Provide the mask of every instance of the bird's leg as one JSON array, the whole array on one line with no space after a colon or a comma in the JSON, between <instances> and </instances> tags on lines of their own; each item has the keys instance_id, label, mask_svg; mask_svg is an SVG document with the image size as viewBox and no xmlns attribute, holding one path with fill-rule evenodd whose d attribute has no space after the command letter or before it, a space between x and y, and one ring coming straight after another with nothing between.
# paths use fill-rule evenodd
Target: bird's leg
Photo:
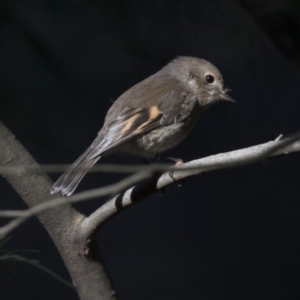
<instances>
[{"instance_id":1,"label":"bird's leg","mask_svg":"<svg viewBox=\"0 0 300 300\"><path fill-rule=\"evenodd\" d=\"M171 157L165 156L164 155L165 158L170 160L174 162L175 162L175 166L178 166L184 163L184 161L182 159L178 158Z\"/></svg>"},{"instance_id":2,"label":"bird's leg","mask_svg":"<svg viewBox=\"0 0 300 300\"><path fill-rule=\"evenodd\" d=\"M178 158L164 156L165 158L175 162L175 165L173 167L179 166L183 164L185 162L182 159ZM175 170L171 170L169 171L169 175L174 181L175 183L176 181L176 180L173 175L174 171ZM185 181L184 179L182 180L181 180L177 182L177 186L180 187L184 185Z\"/></svg>"}]
</instances>

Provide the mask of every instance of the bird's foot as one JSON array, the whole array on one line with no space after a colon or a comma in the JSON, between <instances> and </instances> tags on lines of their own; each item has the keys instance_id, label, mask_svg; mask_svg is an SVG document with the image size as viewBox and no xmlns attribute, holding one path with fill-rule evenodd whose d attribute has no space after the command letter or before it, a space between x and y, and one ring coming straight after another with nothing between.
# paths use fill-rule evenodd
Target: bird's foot
<instances>
[{"instance_id":1,"label":"bird's foot","mask_svg":"<svg viewBox=\"0 0 300 300\"><path fill-rule=\"evenodd\" d=\"M175 166L178 166L184 163L184 161L182 159L178 158L164 156L165 158L170 160L174 162L175 162Z\"/></svg>"},{"instance_id":2,"label":"bird's foot","mask_svg":"<svg viewBox=\"0 0 300 300\"><path fill-rule=\"evenodd\" d=\"M183 164L185 162L182 159L178 158L170 157L166 157L166 156L164 157L170 160L175 162L175 165L172 167L174 168ZM181 180L177 181L174 177L174 170L170 170L169 172L169 176L175 181L173 182L177 182L177 186L180 187L184 185L185 180Z\"/></svg>"}]
</instances>

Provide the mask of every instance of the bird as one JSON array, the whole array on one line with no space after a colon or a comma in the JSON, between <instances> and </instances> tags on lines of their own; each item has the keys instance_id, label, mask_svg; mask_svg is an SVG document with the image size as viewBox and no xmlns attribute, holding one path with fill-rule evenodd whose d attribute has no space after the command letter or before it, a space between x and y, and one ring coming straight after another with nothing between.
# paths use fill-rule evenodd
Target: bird
<instances>
[{"instance_id":1,"label":"bird","mask_svg":"<svg viewBox=\"0 0 300 300\"><path fill-rule=\"evenodd\" d=\"M179 56L170 62L156 73L152 75L125 91L112 105L108 111L104 123L97 136L86 150L61 176L54 184L51 189L51 194L60 192L64 196L70 196L91 167L102 157L118 152L125 152L143 157L147 159L164 152L180 143L192 130L201 114L210 106L221 101L234 101L228 94L229 89L225 88L221 73L213 64L204 59L187 56Z\"/></svg>"}]
</instances>

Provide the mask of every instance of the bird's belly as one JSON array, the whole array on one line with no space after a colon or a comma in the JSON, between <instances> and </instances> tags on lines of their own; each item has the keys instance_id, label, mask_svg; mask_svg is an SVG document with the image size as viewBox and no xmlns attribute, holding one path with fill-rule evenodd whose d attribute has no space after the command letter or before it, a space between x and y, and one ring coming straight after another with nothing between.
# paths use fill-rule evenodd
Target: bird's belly
<instances>
[{"instance_id":1,"label":"bird's belly","mask_svg":"<svg viewBox=\"0 0 300 300\"><path fill-rule=\"evenodd\" d=\"M161 153L175 146L181 142L188 134L192 128L192 124L182 123L176 123L153 130L145 134L136 140L129 142L123 150L127 152L145 157L149 157L154 155L158 153Z\"/></svg>"}]
</instances>

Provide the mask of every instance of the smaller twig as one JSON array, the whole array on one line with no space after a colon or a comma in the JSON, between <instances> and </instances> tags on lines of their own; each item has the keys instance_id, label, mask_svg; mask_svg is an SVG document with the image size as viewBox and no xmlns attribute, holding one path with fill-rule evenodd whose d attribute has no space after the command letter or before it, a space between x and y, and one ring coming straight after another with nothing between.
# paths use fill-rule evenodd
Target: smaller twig
<instances>
[{"instance_id":1,"label":"smaller twig","mask_svg":"<svg viewBox=\"0 0 300 300\"><path fill-rule=\"evenodd\" d=\"M108 164L102 163L92 167L89 171L89 173L112 173L127 174L134 173L147 170L156 172L169 170L168 169L173 165L168 163L156 163L145 165L146 164L138 165L128 165ZM36 171L36 167L27 165L25 166L0 166L0 174L5 175L17 174L24 173L30 171ZM40 170L49 173L58 173L66 171L71 165L69 164L48 164L44 165L40 165ZM83 168L78 167L77 170L88 169L85 167L81 167Z\"/></svg>"},{"instance_id":2,"label":"smaller twig","mask_svg":"<svg viewBox=\"0 0 300 300\"><path fill-rule=\"evenodd\" d=\"M60 197L51 201L42 203L22 211L5 211L0 211L0 217L17 217L0 228L0 240L7 236L7 234L13 230L29 218L41 212L51 208L70 203L74 203L112 194L117 192L118 193L123 190L129 187L138 182L151 177L153 173L150 171L143 171L132 175L114 184L100 188L87 191L79 193L68 198L64 197Z\"/></svg>"},{"instance_id":3,"label":"smaller twig","mask_svg":"<svg viewBox=\"0 0 300 300\"><path fill-rule=\"evenodd\" d=\"M276 141L280 141L282 139L283 135L281 134L274 140Z\"/></svg>"}]
</instances>

